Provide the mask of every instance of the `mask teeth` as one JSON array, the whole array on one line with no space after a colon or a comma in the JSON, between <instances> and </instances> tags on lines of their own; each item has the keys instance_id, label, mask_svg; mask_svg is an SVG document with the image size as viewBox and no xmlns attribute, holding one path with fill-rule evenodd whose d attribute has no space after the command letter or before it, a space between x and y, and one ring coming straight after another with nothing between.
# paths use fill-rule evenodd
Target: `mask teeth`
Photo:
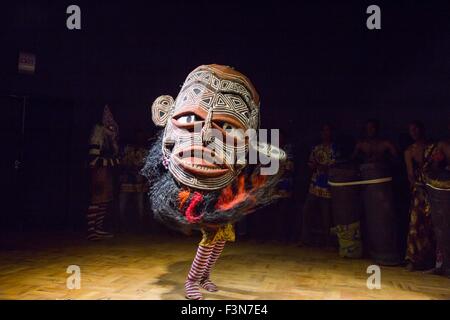
<instances>
[{"instance_id":1,"label":"mask teeth","mask_svg":"<svg viewBox=\"0 0 450 320\"><path fill-rule=\"evenodd\" d=\"M212 168L205 166L194 164L190 165L195 168L207 171L211 171L216 169L214 168Z\"/></svg>"}]
</instances>

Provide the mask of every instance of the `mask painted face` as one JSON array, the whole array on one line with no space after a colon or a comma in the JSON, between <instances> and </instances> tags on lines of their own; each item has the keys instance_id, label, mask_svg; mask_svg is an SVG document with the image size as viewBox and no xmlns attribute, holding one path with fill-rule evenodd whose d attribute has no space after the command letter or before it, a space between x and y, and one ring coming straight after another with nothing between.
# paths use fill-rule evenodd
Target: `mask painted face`
<instances>
[{"instance_id":1,"label":"mask painted face","mask_svg":"<svg viewBox=\"0 0 450 320\"><path fill-rule=\"evenodd\" d=\"M152 105L152 119L156 125L165 127L162 144L162 149L165 163L173 177L182 184L194 188L205 190L214 190L222 188L231 183L239 174L245 166L245 161L239 161L248 151L248 140L244 133L249 129L259 129L259 97L251 82L242 74L227 66L215 65L205 65L197 68L188 75L175 101L169 96L159 96Z\"/></svg>"}]
</instances>

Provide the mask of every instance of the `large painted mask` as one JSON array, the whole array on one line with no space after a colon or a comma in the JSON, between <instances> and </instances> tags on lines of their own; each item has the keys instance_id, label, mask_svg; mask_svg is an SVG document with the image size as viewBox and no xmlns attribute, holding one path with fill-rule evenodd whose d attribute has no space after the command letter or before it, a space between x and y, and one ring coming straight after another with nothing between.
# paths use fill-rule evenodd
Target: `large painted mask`
<instances>
[{"instance_id":1,"label":"large painted mask","mask_svg":"<svg viewBox=\"0 0 450 320\"><path fill-rule=\"evenodd\" d=\"M197 68L189 74L175 100L170 96L165 95L157 98L152 105L152 120L158 126L165 127L162 142L163 162L175 179L180 183L189 187L202 190L215 190L223 188L230 184L240 173L246 165L246 161L241 161L249 151L248 138L244 133L251 129L257 130L259 126L259 97L253 85L247 77L230 67L219 65L204 65Z\"/></svg>"}]
</instances>

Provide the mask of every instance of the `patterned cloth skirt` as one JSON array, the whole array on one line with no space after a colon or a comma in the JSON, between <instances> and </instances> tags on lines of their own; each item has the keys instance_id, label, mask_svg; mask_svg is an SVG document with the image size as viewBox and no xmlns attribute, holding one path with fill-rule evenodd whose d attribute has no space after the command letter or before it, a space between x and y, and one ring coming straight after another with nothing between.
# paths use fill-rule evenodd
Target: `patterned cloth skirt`
<instances>
[{"instance_id":1,"label":"patterned cloth skirt","mask_svg":"<svg viewBox=\"0 0 450 320\"><path fill-rule=\"evenodd\" d=\"M234 228L232 224L229 224L222 226L217 229L201 229L201 231L203 235L202 239L199 245L204 246L210 246L214 245L217 241L229 241L234 242L235 240L235 233Z\"/></svg>"}]
</instances>

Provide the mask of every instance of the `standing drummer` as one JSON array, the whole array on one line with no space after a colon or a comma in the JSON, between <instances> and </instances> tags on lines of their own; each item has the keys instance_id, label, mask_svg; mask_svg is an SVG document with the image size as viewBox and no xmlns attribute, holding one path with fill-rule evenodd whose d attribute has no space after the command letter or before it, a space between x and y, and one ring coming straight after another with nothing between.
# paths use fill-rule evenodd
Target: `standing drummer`
<instances>
[{"instance_id":1,"label":"standing drummer","mask_svg":"<svg viewBox=\"0 0 450 320\"><path fill-rule=\"evenodd\" d=\"M330 240L330 230L332 226L331 207L331 199L330 188L328 184L328 168L335 163L338 153L335 143L333 141L333 129L331 124L325 123L321 129L321 143L313 147L308 160L308 165L312 172L311 181L308 194L303 208L301 245L313 245L314 242L312 238L313 234L314 221L321 220L320 228L321 232L320 244L329 244Z\"/></svg>"},{"instance_id":2,"label":"standing drummer","mask_svg":"<svg viewBox=\"0 0 450 320\"><path fill-rule=\"evenodd\" d=\"M364 210L361 216L361 230L364 245L372 258L380 263L397 264L400 260L396 238L396 220L393 199L391 192L391 185L385 184L384 186L367 188L363 186L362 193L364 196ZM365 137L357 143L353 152L352 159L361 164L360 169L361 177L367 177L362 180L372 180L372 183L382 183L380 182L374 182L380 178L387 178L390 174L384 170L389 170L388 166L393 166L398 158L398 154L396 149L392 142L379 136L380 128L380 124L378 120L374 119L366 120L365 127ZM382 170L377 172L383 176L371 176L371 170ZM383 235L377 236L376 228L383 228ZM364 185L369 181L361 181ZM374 188L378 188L376 192L373 192ZM378 208L377 201L381 202Z\"/></svg>"},{"instance_id":3,"label":"standing drummer","mask_svg":"<svg viewBox=\"0 0 450 320\"><path fill-rule=\"evenodd\" d=\"M375 119L368 119L365 124L365 137L356 144L352 157L352 159L362 163L386 162L390 162L398 157L398 153L395 147L391 141L379 137L380 124L379 120Z\"/></svg>"},{"instance_id":4,"label":"standing drummer","mask_svg":"<svg viewBox=\"0 0 450 320\"><path fill-rule=\"evenodd\" d=\"M407 247L405 260L408 271L421 270L428 270L434 272L434 269L438 269L440 265L440 261L439 252L436 252L436 245L432 222L429 198L425 185L426 177L426 172L432 168L436 158L436 144L431 142L426 138L424 125L419 121L414 121L409 124L409 133L414 142L406 150L404 155L411 192L411 199L409 212L410 220L407 241Z\"/></svg>"},{"instance_id":5,"label":"standing drummer","mask_svg":"<svg viewBox=\"0 0 450 320\"><path fill-rule=\"evenodd\" d=\"M433 165L432 163L434 169L439 168L444 168L450 171L450 120L448 123L448 134L447 139L444 139L439 142L436 147L436 151L432 153L432 159ZM427 273L440 274L444 273L443 264L443 260L444 260L442 248L440 247L438 242L436 242L436 260L435 267L427 271Z\"/></svg>"}]
</instances>

